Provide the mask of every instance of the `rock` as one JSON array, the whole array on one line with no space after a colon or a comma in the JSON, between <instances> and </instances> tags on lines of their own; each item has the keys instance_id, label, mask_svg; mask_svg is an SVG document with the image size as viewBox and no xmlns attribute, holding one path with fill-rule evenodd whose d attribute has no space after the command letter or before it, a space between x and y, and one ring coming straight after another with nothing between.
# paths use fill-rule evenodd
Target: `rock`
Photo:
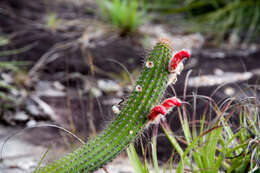
<instances>
[{"instance_id":1,"label":"rock","mask_svg":"<svg viewBox=\"0 0 260 173\"><path fill-rule=\"evenodd\" d=\"M98 80L97 82L98 88L107 93L113 92L117 92L121 89L120 85L118 85L115 81L111 80Z\"/></svg>"},{"instance_id":2,"label":"rock","mask_svg":"<svg viewBox=\"0 0 260 173\"><path fill-rule=\"evenodd\" d=\"M36 102L39 107L43 112L43 113L49 117L53 118L55 117L55 113L51 106L50 106L45 102L38 97L36 96L31 96L31 99L35 102Z\"/></svg>"},{"instance_id":3,"label":"rock","mask_svg":"<svg viewBox=\"0 0 260 173\"><path fill-rule=\"evenodd\" d=\"M0 143L3 150L2 156L2 160L0 162L0 173L19 173L32 172L32 168L36 167L41 158L42 154L48 149L46 148L41 146L37 146L29 143L22 139L15 136L14 136L7 141L5 140L8 138L13 134L18 134L16 133L21 132L21 129L8 128L4 126L0 126ZM4 142L6 142L4 146L3 145Z\"/></svg>"},{"instance_id":4,"label":"rock","mask_svg":"<svg viewBox=\"0 0 260 173\"><path fill-rule=\"evenodd\" d=\"M135 173L135 169L134 171L133 167L128 159L124 157L120 156L119 157L114 160L114 161L104 167L109 171L107 172L120 173ZM102 173L105 171L102 169L98 169L100 170L95 171L95 173Z\"/></svg>"},{"instance_id":5,"label":"rock","mask_svg":"<svg viewBox=\"0 0 260 173\"><path fill-rule=\"evenodd\" d=\"M200 53L204 55L203 56L214 59L216 58L223 59L227 57L227 53L221 50L218 50L214 51L204 51Z\"/></svg>"},{"instance_id":6,"label":"rock","mask_svg":"<svg viewBox=\"0 0 260 173\"><path fill-rule=\"evenodd\" d=\"M210 86L219 85L224 83L228 83L244 81L249 79L254 75L250 72L241 73L235 72L226 72L222 74L224 75L204 75L195 77L191 77L188 82L188 85L192 87Z\"/></svg>"},{"instance_id":7,"label":"rock","mask_svg":"<svg viewBox=\"0 0 260 173\"><path fill-rule=\"evenodd\" d=\"M251 70L251 72L255 75L260 76L260 68L255 69Z\"/></svg>"},{"instance_id":8,"label":"rock","mask_svg":"<svg viewBox=\"0 0 260 173\"><path fill-rule=\"evenodd\" d=\"M230 97L234 95L236 91L235 90L235 89L231 87L227 87L226 89L225 87L224 93L229 96L230 96Z\"/></svg>"},{"instance_id":9,"label":"rock","mask_svg":"<svg viewBox=\"0 0 260 173\"><path fill-rule=\"evenodd\" d=\"M30 158L26 159L20 160L20 162L17 162L17 167L18 167L24 170L30 170L37 166L37 162L33 160L31 159L33 158Z\"/></svg>"},{"instance_id":10,"label":"rock","mask_svg":"<svg viewBox=\"0 0 260 173\"><path fill-rule=\"evenodd\" d=\"M57 82L52 83L48 81L40 81L36 84L35 91L36 89L36 94L39 96L43 96L56 97L60 97L65 96L65 92L63 92L61 88L64 88L61 85L57 84Z\"/></svg>"},{"instance_id":11,"label":"rock","mask_svg":"<svg viewBox=\"0 0 260 173\"><path fill-rule=\"evenodd\" d=\"M20 122L25 122L29 120L29 116L24 112L19 112L15 113L15 114L13 118L11 118L15 121Z\"/></svg>"},{"instance_id":12,"label":"rock","mask_svg":"<svg viewBox=\"0 0 260 173\"><path fill-rule=\"evenodd\" d=\"M10 91L10 93L14 96L19 96L25 94L23 93L18 90L14 88L13 87Z\"/></svg>"},{"instance_id":13,"label":"rock","mask_svg":"<svg viewBox=\"0 0 260 173\"><path fill-rule=\"evenodd\" d=\"M102 96L102 92L97 88L94 87L90 88L89 93L90 91L90 95L91 94L95 97L97 98Z\"/></svg>"},{"instance_id":14,"label":"rock","mask_svg":"<svg viewBox=\"0 0 260 173\"><path fill-rule=\"evenodd\" d=\"M110 106L119 104L122 100L123 99L117 98L109 98L111 99L106 99L102 100L102 103L105 105L109 105Z\"/></svg>"},{"instance_id":15,"label":"rock","mask_svg":"<svg viewBox=\"0 0 260 173\"><path fill-rule=\"evenodd\" d=\"M60 91L64 91L65 90L65 86L60 83L59 81L55 81L54 83L53 81L53 87L58 90Z\"/></svg>"},{"instance_id":16,"label":"rock","mask_svg":"<svg viewBox=\"0 0 260 173\"><path fill-rule=\"evenodd\" d=\"M4 165L2 163L2 166L0 162L0 173L24 173L24 171L18 168L11 168L7 167Z\"/></svg>"},{"instance_id":17,"label":"rock","mask_svg":"<svg viewBox=\"0 0 260 173\"><path fill-rule=\"evenodd\" d=\"M6 73L1 73L1 78L2 78L4 82L8 83L8 84L13 82L13 79L11 75Z\"/></svg>"},{"instance_id":18,"label":"rock","mask_svg":"<svg viewBox=\"0 0 260 173\"><path fill-rule=\"evenodd\" d=\"M32 115L37 117L37 116L41 115L41 111L39 109L35 104L35 103L29 100L25 102L26 106L26 110Z\"/></svg>"},{"instance_id":19,"label":"rock","mask_svg":"<svg viewBox=\"0 0 260 173\"><path fill-rule=\"evenodd\" d=\"M37 122L35 120L31 120L27 122L26 125L28 127L32 127L36 126Z\"/></svg>"},{"instance_id":20,"label":"rock","mask_svg":"<svg viewBox=\"0 0 260 173\"><path fill-rule=\"evenodd\" d=\"M227 49L228 46L226 46L222 49L216 48L207 49L203 49L203 51L202 51L198 49L193 55L197 55L197 56L205 58L218 59L235 58L247 58L252 56L253 55L258 53L259 49L255 48L256 47L251 47L243 49ZM198 51L200 52L197 52Z\"/></svg>"},{"instance_id":21,"label":"rock","mask_svg":"<svg viewBox=\"0 0 260 173\"><path fill-rule=\"evenodd\" d=\"M218 68L217 67L214 71L214 74L220 76L224 74L224 71L222 69Z\"/></svg>"},{"instance_id":22,"label":"rock","mask_svg":"<svg viewBox=\"0 0 260 173\"><path fill-rule=\"evenodd\" d=\"M240 37L237 32L232 32L229 37L228 41L229 45L228 43L230 49L233 48L239 47L238 46L241 41Z\"/></svg>"}]
</instances>

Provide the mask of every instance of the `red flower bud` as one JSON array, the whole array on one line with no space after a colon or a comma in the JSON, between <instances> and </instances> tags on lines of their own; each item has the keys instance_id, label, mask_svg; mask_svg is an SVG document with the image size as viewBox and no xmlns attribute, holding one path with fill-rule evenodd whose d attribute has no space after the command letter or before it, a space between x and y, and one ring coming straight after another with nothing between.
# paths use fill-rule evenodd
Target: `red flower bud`
<instances>
[{"instance_id":1,"label":"red flower bud","mask_svg":"<svg viewBox=\"0 0 260 173\"><path fill-rule=\"evenodd\" d=\"M173 106L177 106L177 107L181 106L182 102L177 98L176 97L172 97L167 99L162 103L162 106L167 110L173 107Z\"/></svg>"},{"instance_id":2,"label":"red flower bud","mask_svg":"<svg viewBox=\"0 0 260 173\"><path fill-rule=\"evenodd\" d=\"M157 106L153 107L151 111L149 116L149 120L153 121L153 119L154 121L159 114L160 114L164 115L166 112L165 108L164 107L160 105L155 105Z\"/></svg>"},{"instance_id":3,"label":"red flower bud","mask_svg":"<svg viewBox=\"0 0 260 173\"><path fill-rule=\"evenodd\" d=\"M169 68L170 72L174 71L177 67L180 62L185 58L190 58L190 54L189 51L183 50L182 50L178 52L171 58L169 65Z\"/></svg>"}]
</instances>

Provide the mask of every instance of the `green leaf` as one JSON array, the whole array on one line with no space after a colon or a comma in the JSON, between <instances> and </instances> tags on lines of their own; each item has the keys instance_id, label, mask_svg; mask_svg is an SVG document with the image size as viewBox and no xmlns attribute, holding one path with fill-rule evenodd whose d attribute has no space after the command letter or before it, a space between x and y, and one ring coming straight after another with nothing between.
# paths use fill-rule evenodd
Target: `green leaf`
<instances>
[{"instance_id":1,"label":"green leaf","mask_svg":"<svg viewBox=\"0 0 260 173\"><path fill-rule=\"evenodd\" d=\"M134 168L136 173L148 173L144 167L142 165L141 161L139 159L138 154L137 154L134 146L132 142L127 149L126 152L127 150L128 157L133 167Z\"/></svg>"}]
</instances>

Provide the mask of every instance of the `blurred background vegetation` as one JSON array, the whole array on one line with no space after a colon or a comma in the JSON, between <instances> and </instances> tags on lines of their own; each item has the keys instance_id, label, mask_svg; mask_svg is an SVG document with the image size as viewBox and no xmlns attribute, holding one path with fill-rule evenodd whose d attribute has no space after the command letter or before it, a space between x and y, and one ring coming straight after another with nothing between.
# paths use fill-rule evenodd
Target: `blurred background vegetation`
<instances>
[{"instance_id":1,"label":"blurred background vegetation","mask_svg":"<svg viewBox=\"0 0 260 173\"><path fill-rule=\"evenodd\" d=\"M251 42L259 41L258 35L260 31L260 5L258 0L166 0L162 1L154 0L143 0L139 1L135 0L130 1L126 0L106 0L104 1L98 1L98 5L101 10L102 17L115 26L122 30L122 32L132 32L137 30L140 25L144 23L145 20L154 19L150 16L159 15L159 17L170 15L172 17L173 15L180 16L183 21L178 24L185 22L187 31L194 32L203 32L203 33L211 36L220 43L226 39L230 39L231 36L236 37L242 42ZM167 23L175 23L175 19L169 17ZM181 21L177 21L177 23Z\"/></svg>"}]
</instances>

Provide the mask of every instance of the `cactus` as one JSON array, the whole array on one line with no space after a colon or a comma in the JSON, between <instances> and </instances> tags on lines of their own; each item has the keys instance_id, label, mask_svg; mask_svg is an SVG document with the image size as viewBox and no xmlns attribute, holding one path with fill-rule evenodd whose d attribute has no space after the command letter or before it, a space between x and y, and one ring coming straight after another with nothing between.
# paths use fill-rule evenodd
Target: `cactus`
<instances>
[{"instance_id":1,"label":"cactus","mask_svg":"<svg viewBox=\"0 0 260 173\"><path fill-rule=\"evenodd\" d=\"M149 115L153 107L160 103L166 88L169 83L168 80L176 81L177 80L168 79L171 73L175 73L171 68L172 61L176 61L175 56L171 60L172 54L172 50L169 43L164 39L159 41L145 61L146 61L144 65L143 70L130 96L120 112L117 111L118 115L104 131L96 137L92 139L87 143L73 152L50 164L35 171L35 173L65 173L92 172L103 166L112 160L142 133L146 126L151 120ZM181 63L181 58L177 56L178 63ZM176 64L173 68L177 68Z\"/></svg>"}]
</instances>

